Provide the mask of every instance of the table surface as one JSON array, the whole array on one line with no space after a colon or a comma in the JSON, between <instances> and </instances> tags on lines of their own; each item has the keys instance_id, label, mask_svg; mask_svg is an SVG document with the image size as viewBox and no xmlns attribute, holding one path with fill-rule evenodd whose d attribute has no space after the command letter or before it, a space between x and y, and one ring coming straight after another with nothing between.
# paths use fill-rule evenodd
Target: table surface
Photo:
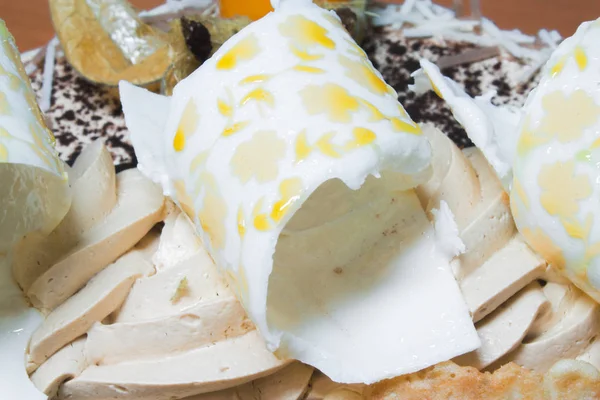
<instances>
[{"instance_id":1,"label":"table surface","mask_svg":"<svg viewBox=\"0 0 600 400\"><path fill-rule=\"evenodd\" d=\"M600 1L596 0L480 0L483 15L492 19L502 28L509 29L518 28L527 33L534 33L541 28L556 29L564 36L571 35L579 24L584 21L598 18L600 14ZM0 0L0 18L4 19L14 36L21 51L29 50L47 43L53 35L53 28L50 20L47 0ZM149 8L162 4L165 0L131 0L135 7L144 9ZM437 0L442 4L447 5L451 4L452 0Z\"/></svg>"}]
</instances>

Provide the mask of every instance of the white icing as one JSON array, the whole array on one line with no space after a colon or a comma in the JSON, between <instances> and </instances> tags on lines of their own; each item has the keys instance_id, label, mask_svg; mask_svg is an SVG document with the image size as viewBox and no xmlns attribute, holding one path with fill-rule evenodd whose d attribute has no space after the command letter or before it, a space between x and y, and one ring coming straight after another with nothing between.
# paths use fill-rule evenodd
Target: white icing
<instances>
[{"instance_id":1,"label":"white icing","mask_svg":"<svg viewBox=\"0 0 600 400\"><path fill-rule=\"evenodd\" d=\"M512 165L515 157L518 134L518 126L522 111L509 106L496 106L491 103L491 99L495 96L495 92L489 92L472 99L457 83L442 75L438 67L426 60L421 60L421 69L412 74L416 82L408 88L418 94L435 88L451 109L454 117L465 129L466 133L476 146L481 150L496 172L506 188L510 186L512 178Z\"/></svg>"}]
</instances>

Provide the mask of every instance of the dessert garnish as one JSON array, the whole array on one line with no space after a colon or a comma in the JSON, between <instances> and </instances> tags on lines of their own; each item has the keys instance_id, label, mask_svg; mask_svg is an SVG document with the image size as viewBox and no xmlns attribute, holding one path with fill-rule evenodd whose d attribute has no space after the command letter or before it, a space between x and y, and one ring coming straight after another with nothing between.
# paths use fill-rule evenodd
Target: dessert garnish
<instances>
[{"instance_id":1,"label":"dessert garnish","mask_svg":"<svg viewBox=\"0 0 600 400\"><path fill-rule=\"evenodd\" d=\"M73 67L86 78L94 82L110 85L115 85L122 79L142 85L160 81L171 64L170 46L165 33L143 22L126 0L106 2L90 2L83 0L54 0L49 3L54 26L66 56Z\"/></svg>"},{"instance_id":2,"label":"dessert garnish","mask_svg":"<svg viewBox=\"0 0 600 400\"><path fill-rule=\"evenodd\" d=\"M178 84L169 99L124 82L120 84L125 116L139 160L139 169L161 186L195 224L198 234L273 352L283 358L294 358L316 367L338 382L365 383L415 370L473 350L480 345L465 304L449 267L450 256L436 246L435 232L419 202L413 188L427 180L430 152L427 140L396 100L397 94L383 80L344 28L336 14L322 9L308 1L282 1L274 11L236 34L196 71ZM433 300L443 293L444 301ZM389 319L392 313L402 318ZM421 329L406 329L419 324Z\"/></svg>"}]
</instances>

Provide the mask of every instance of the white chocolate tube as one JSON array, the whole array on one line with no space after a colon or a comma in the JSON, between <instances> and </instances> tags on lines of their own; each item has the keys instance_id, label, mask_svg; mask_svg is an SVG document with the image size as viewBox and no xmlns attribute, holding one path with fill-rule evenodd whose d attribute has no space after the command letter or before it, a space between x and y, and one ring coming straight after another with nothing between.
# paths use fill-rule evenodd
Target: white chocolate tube
<instances>
[{"instance_id":1,"label":"white chocolate tube","mask_svg":"<svg viewBox=\"0 0 600 400\"><path fill-rule=\"evenodd\" d=\"M3 398L15 398L40 399L45 397L34 388L26 375L23 357L29 336L41 319L36 311L30 308L12 275L10 264L13 247L23 236L33 232L49 234L64 216L69 208L71 197L64 167L53 147L53 137L45 124L13 39L6 27L4 21L0 20L0 355L0 383Z\"/></svg>"},{"instance_id":2,"label":"white chocolate tube","mask_svg":"<svg viewBox=\"0 0 600 400\"><path fill-rule=\"evenodd\" d=\"M26 234L34 230L47 235L60 221L67 211L70 203L70 196L64 164L59 160L53 145L54 137L46 126L38 106L28 78L23 68L17 48L3 21L0 20L0 211L0 253L13 245Z\"/></svg>"},{"instance_id":3,"label":"white chocolate tube","mask_svg":"<svg viewBox=\"0 0 600 400\"><path fill-rule=\"evenodd\" d=\"M283 357L297 358L319 368L335 380L347 382L370 382L419 369L475 348L479 344L463 300L449 268L448 259L437 251L433 230L412 189L428 178L430 150L426 139L396 99L396 93L384 81L334 15L305 0L282 1L275 11L235 35L206 63L177 86L170 101L121 82L121 96L127 121L142 171L162 185L194 223L212 257L227 276L234 290L270 348Z\"/></svg>"},{"instance_id":4,"label":"white chocolate tube","mask_svg":"<svg viewBox=\"0 0 600 400\"><path fill-rule=\"evenodd\" d=\"M600 303L600 207L598 201L600 194L600 135L600 92L598 88L600 61L600 20L582 24L573 37L566 39L555 51L541 72L542 78L538 87L528 97L519 129L519 138L516 148L511 204L517 227L531 246L588 295Z\"/></svg>"}]
</instances>

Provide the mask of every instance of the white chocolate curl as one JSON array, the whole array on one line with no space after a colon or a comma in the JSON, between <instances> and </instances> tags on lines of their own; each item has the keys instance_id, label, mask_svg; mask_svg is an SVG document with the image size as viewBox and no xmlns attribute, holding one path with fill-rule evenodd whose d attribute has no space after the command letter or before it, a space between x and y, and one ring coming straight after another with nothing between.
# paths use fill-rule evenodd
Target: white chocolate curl
<instances>
[{"instance_id":1,"label":"white chocolate curl","mask_svg":"<svg viewBox=\"0 0 600 400\"><path fill-rule=\"evenodd\" d=\"M27 233L36 231L46 235L57 225L66 213L70 204L70 196L64 164L59 160L53 145L54 138L46 126L38 106L28 78L23 68L14 40L6 28L4 22L0 20L0 253L4 250L9 249Z\"/></svg>"},{"instance_id":2,"label":"white chocolate curl","mask_svg":"<svg viewBox=\"0 0 600 400\"><path fill-rule=\"evenodd\" d=\"M58 158L53 146L53 137L45 124L13 39L6 27L4 21L0 20L0 355L0 383L3 398L25 398L34 400L44 398L33 386L27 376L23 359L27 341L40 319L39 313L30 308L18 286L13 279L10 267L10 255L16 243L29 233L47 234L55 228L69 208L71 197L64 166Z\"/></svg>"},{"instance_id":3,"label":"white chocolate curl","mask_svg":"<svg viewBox=\"0 0 600 400\"><path fill-rule=\"evenodd\" d=\"M429 178L430 145L398 102L396 92L387 85L343 27L336 15L305 1L282 1L277 9L231 38L215 55L176 87L170 100L122 82L120 86L125 115L142 171L164 187L195 224L197 231L269 346L280 357L295 358L320 369L337 382L367 383L411 372L475 349L480 343L450 268L448 256L438 250L434 232L412 188Z\"/></svg>"}]
</instances>

